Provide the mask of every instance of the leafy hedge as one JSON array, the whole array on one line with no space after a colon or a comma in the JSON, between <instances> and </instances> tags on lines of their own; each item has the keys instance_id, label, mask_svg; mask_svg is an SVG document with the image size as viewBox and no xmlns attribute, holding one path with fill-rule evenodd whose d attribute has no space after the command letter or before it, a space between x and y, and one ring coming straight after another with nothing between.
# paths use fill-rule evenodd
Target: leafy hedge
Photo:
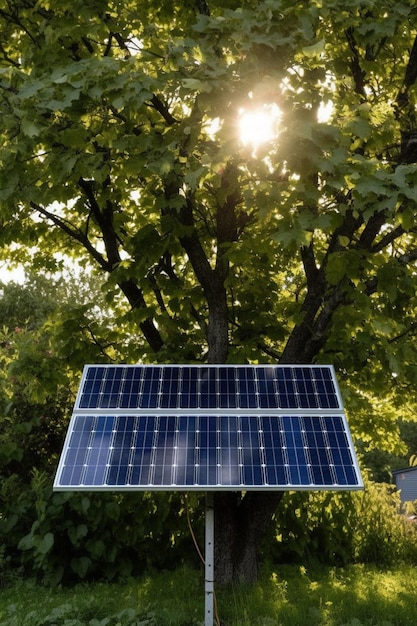
<instances>
[{"instance_id":1,"label":"leafy hedge","mask_svg":"<svg viewBox=\"0 0 417 626\"><path fill-rule=\"evenodd\" d=\"M0 523L0 573L6 578L17 570L51 584L66 583L89 579L115 580L141 574L154 568L161 569L176 567L180 562L196 565L197 559L187 527L184 498L178 494L151 493L109 494L51 492L51 477L35 470L29 485L24 485L15 474L2 481L0 495L1 516ZM391 566L401 562L417 564L417 538L415 526L398 513L399 501L391 486L369 482L363 493L287 493L276 515L276 532L265 538L264 558L277 562L310 562L315 560L326 564L343 565L354 562L371 563L381 566ZM190 510L195 532L202 543L204 518L198 496L191 497Z\"/></svg>"},{"instance_id":2,"label":"leafy hedge","mask_svg":"<svg viewBox=\"0 0 417 626\"><path fill-rule=\"evenodd\" d=\"M317 560L324 563L338 565L345 565L353 562L370 563L382 566L390 566L400 562L417 563L417 530L414 524L400 513L400 497L392 485L365 480L365 490L358 492L329 492L311 493L301 492L285 496L276 517L276 541L271 543L271 536L269 540L269 554L274 559L285 562L305 562L309 560Z\"/></svg>"},{"instance_id":3,"label":"leafy hedge","mask_svg":"<svg viewBox=\"0 0 417 626\"><path fill-rule=\"evenodd\" d=\"M0 494L0 503L2 514L0 521L0 556L4 576L17 569L28 575L37 577L50 584L72 583L78 580L97 579L113 580L141 574L153 568L171 568L184 561L194 565L196 559L186 527L186 517L182 498L176 494L152 493L112 494L52 492L50 477L34 470L30 485L23 486L15 475L3 482ZM195 533L201 534L202 520L195 519Z\"/></svg>"}]
</instances>

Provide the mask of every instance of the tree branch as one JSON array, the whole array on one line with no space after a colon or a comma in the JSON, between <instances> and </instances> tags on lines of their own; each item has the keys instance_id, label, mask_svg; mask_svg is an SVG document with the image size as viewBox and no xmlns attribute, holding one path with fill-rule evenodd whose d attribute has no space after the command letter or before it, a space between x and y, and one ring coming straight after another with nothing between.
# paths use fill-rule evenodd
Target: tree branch
<instances>
[{"instance_id":1,"label":"tree branch","mask_svg":"<svg viewBox=\"0 0 417 626\"><path fill-rule=\"evenodd\" d=\"M131 306L133 310L138 309L148 309L147 305L142 292L135 280L130 278L131 279L121 280L117 283ZM138 324L147 342L155 353L159 352L164 343L161 335L155 325L151 315Z\"/></svg>"},{"instance_id":2,"label":"tree branch","mask_svg":"<svg viewBox=\"0 0 417 626\"><path fill-rule=\"evenodd\" d=\"M408 108L409 102L409 90L415 83L417 79L417 37L415 37L405 72L403 84L397 96L395 103L396 117L399 119L401 112Z\"/></svg>"},{"instance_id":3,"label":"tree branch","mask_svg":"<svg viewBox=\"0 0 417 626\"><path fill-rule=\"evenodd\" d=\"M383 236L381 240L371 247L370 251L373 253L379 252L383 250L391 244L406 232L404 230L401 224L394 229Z\"/></svg>"},{"instance_id":4,"label":"tree branch","mask_svg":"<svg viewBox=\"0 0 417 626\"><path fill-rule=\"evenodd\" d=\"M401 255L397 257L400 264L407 265L416 261L417 259L417 249L413 249L415 250L409 250L408 252Z\"/></svg>"},{"instance_id":5,"label":"tree branch","mask_svg":"<svg viewBox=\"0 0 417 626\"><path fill-rule=\"evenodd\" d=\"M170 112L168 108L164 102L154 93L150 102L152 107L160 113L169 126L174 125L178 121Z\"/></svg>"},{"instance_id":6,"label":"tree branch","mask_svg":"<svg viewBox=\"0 0 417 626\"><path fill-rule=\"evenodd\" d=\"M108 200L104 209L99 206L94 190L94 181L79 178L78 183L88 201L90 207L95 220L102 233L107 257L109 265L113 267L119 264L121 260L119 249L120 238L114 229L113 222L114 208L112 203Z\"/></svg>"},{"instance_id":7,"label":"tree branch","mask_svg":"<svg viewBox=\"0 0 417 626\"><path fill-rule=\"evenodd\" d=\"M197 7L200 14L208 16L210 16L210 10L206 0L196 0Z\"/></svg>"},{"instance_id":8,"label":"tree branch","mask_svg":"<svg viewBox=\"0 0 417 626\"><path fill-rule=\"evenodd\" d=\"M95 335L94 331L91 329L90 325L87 325L83 327L87 331L91 338L93 342L99 349L99 350L103 356L107 359L114 362L115 360L106 352L106 348L111 346L114 344L107 344L106 346L102 346L102 345Z\"/></svg>"},{"instance_id":9,"label":"tree branch","mask_svg":"<svg viewBox=\"0 0 417 626\"><path fill-rule=\"evenodd\" d=\"M109 265L103 255L101 255L91 243L87 236L78 229L73 226L70 222L59 217L49 211L40 205L32 201L31 200L30 206L39 213L55 224L55 225L72 239L78 241L87 251L103 270L110 271Z\"/></svg>"},{"instance_id":10,"label":"tree branch","mask_svg":"<svg viewBox=\"0 0 417 626\"><path fill-rule=\"evenodd\" d=\"M300 251L301 257L303 264L308 286L313 286L317 281L318 276L319 272L315 259L313 244L311 242L309 246L302 246Z\"/></svg>"},{"instance_id":11,"label":"tree branch","mask_svg":"<svg viewBox=\"0 0 417 626\"><path fill-rule=\"evenodd\" d=\"M376 213L370 218L366 224L364 229L360 236L357 247L362 248L366 250L370 250L374 241L376 237L379 233L382 227L386 221L386 215L384 211L381 211Z\"/></svg>"},{"instance_id":12,"label":"tree branch","mask_svg":"<svg viewBox=\"0 0 417 626\"><path fill-rule=\"evenodd\" d=\"M206 254L198 237L195 227L193 216L193 204L192 199L188 196L185 204L180 211L179 216L182 225L186 226L190 233L179 238L180 242L188 257L199 282L207 296L211 295L212 282L213 278L213 271L207 258Z\"/></svg>"},{"instance_id":13,"label":"tree branch","mask_svg":"<svg viewBox=\"0 0 417 626\"><path fill-rule=\"evenodd\" d=\"M348 44L352 54L350 61L350 67L354 81L355 87L355 92L360 96L362 100L366 100L365 83L365 72L361 66L359 52L355 40L354 33L354 29L351 27L347 29L346 28L345 33Z\"/></svg>"},{"instance_id":14,"label":"tree branch","mask_svg":"<svg viewBox=\"0 0 417 626\"><path fill-rule=\"evenodd\" d=\"M30 39L33 44L38 48L39 47L39 43L36 37L32 35L19 18L17 12L14 14L9 14L4 10L0 8L0 16L5 18L6 21L13 23L23 30Z\"/></svg>"},{"instance_id":15,"label":"tree branch","mask_svg":"<svg viewBox=\"0 0 417 626\"><path fill-rule=\"evenodd\" d=\"M30 202L31 207L52 222L72 239L78 241L103 270L110 274L115 270L116 266L104 258L94 247L89 240L80 230L75 228L66 220L60 218L34 202ZM132 309L148 309L147 305L141 290L133 279L119 280L117 284L126 297ZM158 352L163 347L163 341L161 336L155 325L151 316L138 324L146 340L154 352Z\"/></svg>"},{"instance_id":16,"label":"tree branch","mask_svg":"<svg viewBox=\"0 0 417 626\"><path fill-rule=\"evenodd\" d=\"M413 321L411 321L409 327L404 331L398 335L388 340L388 344L391 344L401 339L410 334L414 334L416 332L417 328L417 322Z\"/></svg>"}]
</instances>

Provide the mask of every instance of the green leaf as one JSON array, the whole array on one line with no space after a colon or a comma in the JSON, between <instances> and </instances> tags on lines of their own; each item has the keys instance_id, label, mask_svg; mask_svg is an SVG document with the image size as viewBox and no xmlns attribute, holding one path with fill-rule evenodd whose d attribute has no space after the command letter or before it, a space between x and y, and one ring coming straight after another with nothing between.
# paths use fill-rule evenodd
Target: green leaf
<instances>
[{"instance_id":1,"label":"green leaf","mask_svg":"<svg viewBox=\"0 0 417 626\"><path fill-rule=\"evenodd\" d=\"M368 119L362 117L358 117L353 119L349 122L347 126L347 130L362 139L366 139L369 135L371 131L370 123Z\"/></svg>"},{"instance_id":2,"label":"green leaf","mask_svg":"<svg viewBox=\"0 0 417 626\"><path fill-rule=\"evenodd\" d=\"M191 188L189 189L195 190L198 186L200 182L202 177L206 174L207 170L206 167L201 167L196 170L188 172L185 176L185 180L186 184Z\"/></svg>"},{"instance_id":3,"label":"green leaf","mask_svg":"<svg viewBox=\"0 0 417 626\"><path fill-rule=\"evenodd\" d=\"M348 237L339 235L338 238L340 245L344 247L348 247L350 243L350 239Z\"/></svg>"},{"instance_id":4,"label":"green leaf","mask_svg":"<svg viewBox=\"0 0 417 626\"><path fill-rule=\"evenodd\" d=\"M70 537L71 541L74 546L78 546L83 538L87 536L88 532L88 527L84 524L80 524L76 526L71 526L68 530L68 536Z\"/></svg>"},{"instance_id":5,"label":"green leaf","mask_svg":"<svg viewBox=\"0 0 417 626\"><path fill-rule=\"evenodd\" d=\"M324 52L325 46L325 40L321 39L314 44L307 46L306 45L303 49L303 54L309 57L318 56L319 56Z\"/></svg>"},{"instance_id":6,"label":"green leaf","mask_svg":"<svg viewBox=\"0 0 417 626\"><path fill-rule=\"evenodd\" d=\"M47 532L42 538L37 546L37 550L43 555L46 555L52 548L54 544L54 536L51 532Z\"/></svg>"},{"instance_id":7,"label":"green leaf","mask_svg":"<svg viewBox=\"0 0 417 626\"><path fill-rule=\"evenodd\" d=\"M72 569L81 579L85 578L90 567L92 563L90 558L86 557L81 557L77 558L73 558L70 564Z\"/></svg>"},{"instance_id":8,"label":"green leaf","mask_svg":"<svg viewBox=\"0 0 417 626\"><path fill-rule=\"evenodd\" d=\"M373 196L386 195L387 190L386 185L389 179L385 180L379 177L369 175L369 176L361 178L355 185L355 192L364 198L366 198L369 196Z\"/></svg>"},{"instance_id":9,"label":"green leaf","mask_svg":"<svg viewBox=\"0 0 417 626\"><path fill-rule=\"evenodd\" d=\"M339 283L341 279L345 276L346 272L346 261L344 255L341 253L333 253L329 258L326 268L326 277L330 284L335 285Z\"/></svg>"},{"instance_id":10,"label":"green leaf","mask_svg":"<svg viewBox=\"0 0 417 626\"><path fill-rule=\"evenodd\" d=\"M35 544L34 539L34 537L32 533L28 533L30 534L26 535L22 538L20 540L17 546L19 550L24 550L24 551L32 549Z\"/></svg>"},{"instance_id":11,"label":"green leaf","mask_svg":"<svg viewBox=\"0 0 417 626\"><path fill-rule=\"evenodd\" d=\"M272 235L273 240L281 243L285 245L285 246L295 244L298 246L308 246L312 238L312 233L297 226L291 226L288 228L282 228L277 232Z\"/></svg>"},{"instance_id":12,"label":"green leaf","mask_svg":"<svg viewBox=\"0 0 417 626\"><path fill-rule=\"evenodd\" d=\"M405 231L412 229L415 225L415 211L413 207L409 206L401 211L398 215L399 221Z\"/></svg>"},{"instance_id":13,"label":"green leaf","mask_svg":"<svg viewBox=\"0 0 417 626\"><path fill-rule=\"evenodd\" d=\"M206 81L202 81L198 79L190 78L184 78L183 80L182 78L182 83L185 88L191 91L209 91L211 90L209 85Z\"/></svg>"},{"instance_id":14,"label":"green leaf","mask_svg":"<svg viewBox=\"0 0 417 626\"><path fill-rule=\"evenodd\" d=\"M42 128L32 120L31 120L27 118L23 118L21 122L21 129L23 134L31 138L36 137L40 135L42 131Z\"/></svg>"}]
</instances>

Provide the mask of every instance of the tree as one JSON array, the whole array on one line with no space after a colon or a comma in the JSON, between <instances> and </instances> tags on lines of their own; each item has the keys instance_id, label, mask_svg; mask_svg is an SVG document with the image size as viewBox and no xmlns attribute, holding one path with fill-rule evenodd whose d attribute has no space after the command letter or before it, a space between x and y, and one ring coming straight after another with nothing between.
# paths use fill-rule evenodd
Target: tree
<instances>
[{"instance_id":1,"label":"tree","mask_svg":"<svg viewBox=\"0 0 417 626\"><path fill-rule=\"evenodd\" d=\"M364 451L373 446L395 447L397 430L392 415L399 411L416 381L415 264L417 257L415 220L417 32L414 25L417 9L410 1L367 0L296 3L285 0L211 1L192 0L173 6L171 2L96 0L7 0L0 10L1 148L0 192L3 254L52 270L58 253L91 260L107 277L108 304L131 330L127 357L164 362L250 362L274 360L283 363L333 362L339 371L354 432L361 437ZM217 544L217 580L254 579L259 541L281 498L280 492L216 495ZM238 136L238 111L271 110L281 110L278 137L255 148L243 145Z\"/></svg>"},{"instance_id":2,"label":"tree","mask_svg":"<svg viewBox=\"0 0 417 626\"><path fill-rule=\"evenodd\" d=\"M126 346L122 332L116 335L97 281L83 275L82 281L63 274L59 280L39 274L28 274L23 284L9 283L0 285L0 528L1 575L3 580L17 570L50 584L69 583L88 577L106 579L140 574L147 567L170 567L174 564L197 561L191 538L185 530L187 526L183 494L144 493L140 494L94 494L52 493L52 483L84 361L98 362L120 357ZM199 498L188 498L187 515L193 519ZM194 522L194 531L199 537L201 520ZM118 528L116 541L114 531L115 523Z\"/></svg>"},{"instance_id":3,"label":"tree","mask_svg":"<svg viewBox=\"0 0 417 626\"><path fill-rule=\"evenodd\" d=\"M34 468L39 472L55 470L78 382L79 367L83 364L77 357L79 352L86 358L95 361L100 359L105 348L99 331L86 324L73 304L74 299L83 310L89 307L84 301L84 284L79 290L72 280L56 282L41 275L28 275L23 285L15 283L0 284L0 365L2 373L0 387L0 474L3 480L13 474L18 475L23 484L27 484ZM71 320L72 330L70 341L66 337L69 319ZM110 336L107 329L106 339Z\"/></svg>"}]
</instances>

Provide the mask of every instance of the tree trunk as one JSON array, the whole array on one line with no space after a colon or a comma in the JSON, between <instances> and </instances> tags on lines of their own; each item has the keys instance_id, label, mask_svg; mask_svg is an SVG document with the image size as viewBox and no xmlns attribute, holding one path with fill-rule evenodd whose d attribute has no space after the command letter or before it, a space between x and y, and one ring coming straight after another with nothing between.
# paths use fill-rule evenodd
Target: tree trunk
<instances>
[{"instance_id":1,"label":"tree trunk","mask_svg":"<svg viewBox=\"0 0 417 626\"><path fill-rule=\"evenodd\" d=\"M215 533L214 537L215 557L215 581L219 584L225 585L235 582L254 583L258 577L258 565L259 551L266 532L270 526L274 514L283 496L283 492L247 492L244 496L239 492L216 492L214 498L214 513Z\"/></svg>"},{"instance_id":2,"label":"tree trunk","mask_svg":"<svg viewBox=\"0 0 417 626\"><path fill-rule=\"evenodd\" d=\"M189 258L197 278L204 291L208 306L208 323L207 328L208 362L212 364L221 364L227 362L229 346L229 315L227 297L226 281L229 274L229 261L225 252L230 244L237 239L238 234L236 209L242 200L240 195L236 171L233 166L228 166L222 176L223 201L218 207L216 214L217 253L215 267L210 266L194 225L194 212L193 198L189 196L180 213L181 223L194 230L180 239L181 243ZM250 583L257 581L258 571L258 554L263 537L271 522L274 513L282 497L282 492L248 492L244 496L239 492L217 491L214 495L214 546L215 556L214 575L217 583L226 584L239 581Z\"/></svg>"},{"instance_id":3,"label":"tree trunk","mask_svg":"<svg viewBox=\"0 0 417 626\"><path fill-rule=\"evenodd\" d=\"M222 285L209 300L209 309L207 335L208 353L208 362L214 364L225 363L227 359L229 343L228 330L228 314L227 299L225 290Z\"/></svg>"}]
</instances>

